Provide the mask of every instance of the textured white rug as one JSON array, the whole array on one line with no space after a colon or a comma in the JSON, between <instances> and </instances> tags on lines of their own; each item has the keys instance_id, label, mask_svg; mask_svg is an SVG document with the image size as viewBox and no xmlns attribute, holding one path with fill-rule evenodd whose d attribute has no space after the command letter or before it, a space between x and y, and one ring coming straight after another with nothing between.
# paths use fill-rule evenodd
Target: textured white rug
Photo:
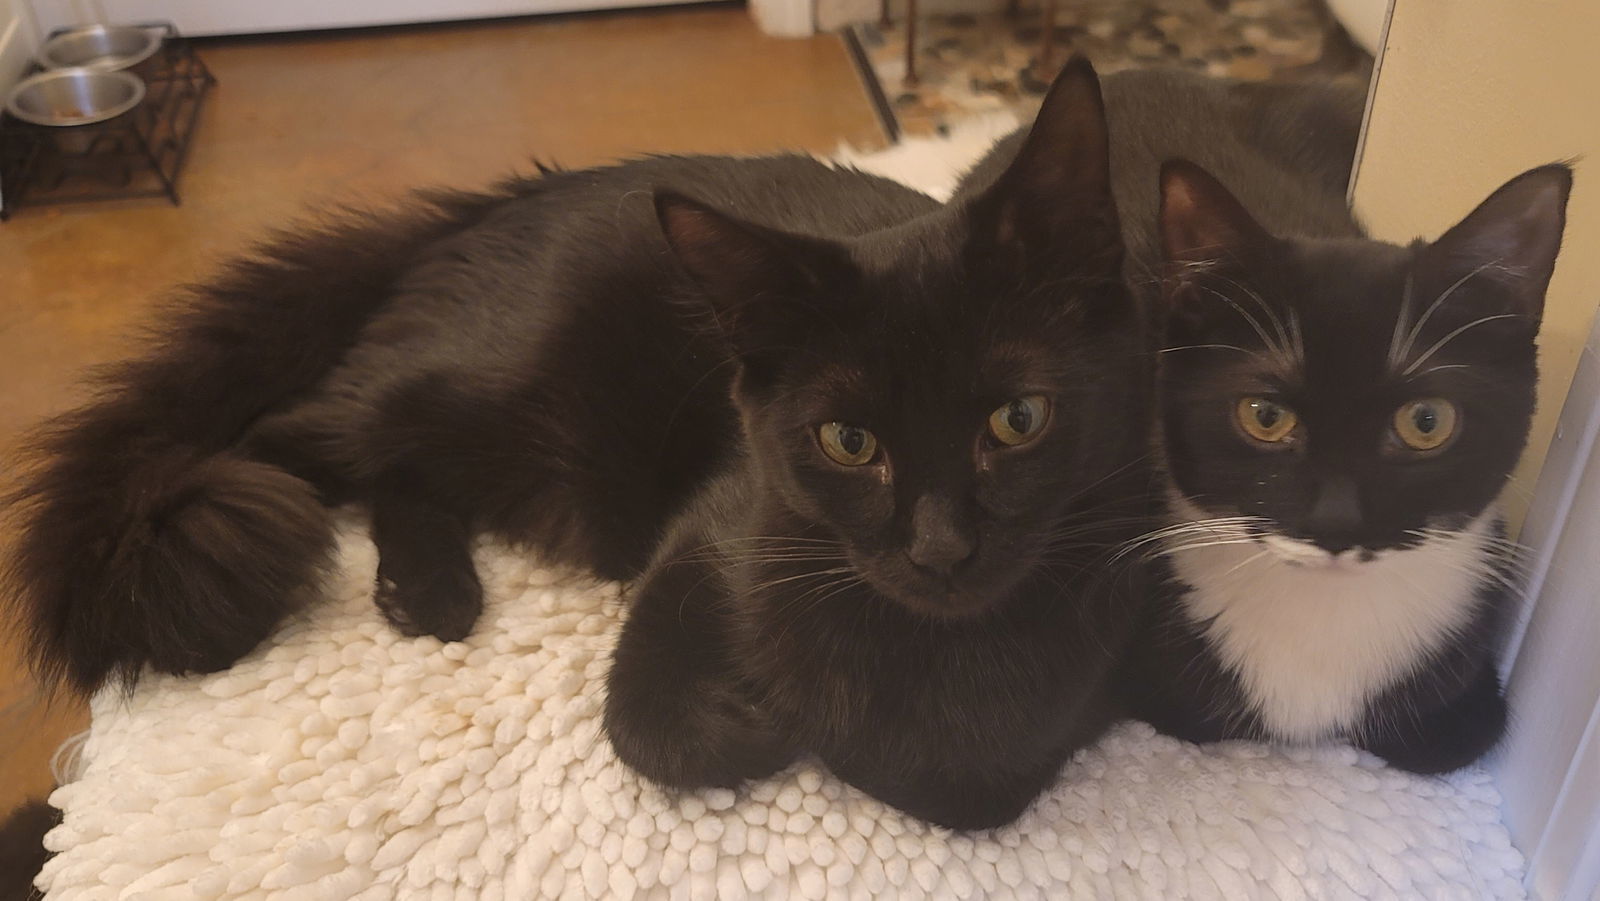
<instances>
[{"instance_id":1,"label":"textured white rug","mask_svg":"<svg viewBox=\"0 0 1600 901\"><path fill-rule=\"evenodd\" d=\"M961 175L1000 139L1015 130L1020 123L1015 115L1007 111L995 112L963 119L940 138L909 138L881 151L863 152L842 143L832 158L836 162L894 179L943 201L949 197Z\"/></svg>"},{"instance_id":2,"label":"textured white rug","mask_svg":"<svg viewBox=\"0 0 1600 901\"><path fill-rule=\"evenodd\" d=\"M1059 783L1011 828L964 836L909 820L804 762L745 791L670 795L643 783L617 761L597 727L608 659L622 617L616 587L547 571L515 551L486 543L477 552L489 603L476 634L461 644L398 637L385 625L369 599L377 559L361 528L346 528L341 571L329 584L329 598L229 672L202 679L146 678L130 699L110 691L98 696L77 779L51 796L66 818L46 842L58 852L39 878L51 899L283 898L288 899L827 898L1243 899L1520 898L1522 860L1499 821L1497 793L1482 770L1429 779L1392 771L1346 747L1283 751L1238 743L1203 749L1156 735L1143 724L1125 724L1067 766ZM939 195L993 135L965 142L925 142L898 150L889 168Z\"/></svg>"},{"instance_id":3,"label":"textured white rug","mask_svg":"<svg viewBox=\"0 0 1600 901\"><path fill-rule=\"evenodd\" d=\"M51 899L347 898L982 898L1519 898L1521 861L1498 820L1498 795L1481 770L1438 780L1401 774L1347 748L1284 751L1243 744L1203 749L1156 735L1142 723L1123 726L1067 767L1059 784L1012 827L974 836L926 827L802 764L744 791L670 795L642 783L616 759L597 728L608 658L622 616L615 587L541 570L524 555L486 544L478 550L489 603L479 630L462 644L400 638L383 623L369 600L376 552L351 528L329 600L229 672L205 679L146 678L129 702L112 691L97 697L79 779L51 796L66 818L46 843L58 852L40 878Z\"/></svg>"}]
</instances>

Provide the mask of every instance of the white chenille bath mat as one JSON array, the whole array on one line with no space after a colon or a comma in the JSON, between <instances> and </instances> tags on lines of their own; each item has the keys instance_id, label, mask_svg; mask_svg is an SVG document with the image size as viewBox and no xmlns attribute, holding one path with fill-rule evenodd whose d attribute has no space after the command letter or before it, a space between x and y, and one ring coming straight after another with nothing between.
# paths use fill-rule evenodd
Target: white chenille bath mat
<instances>
[{"instance_id":1,"label":"white chenille bath mat","mask_svg":"<svg viewBox=\"0 0 1600 901\"><path fill-rule=\"evenodd\" d=\"M488 605L476 633L460 644L398 637L370 602L376 556L362 529L349 526L329 598L228 672L205 678L146 677L130 699L113 690L97 696L78 778L51 796L66 818L46 841L58 853L39 878L50 899L392 899L788 898L1311 899L1522 899L1522 860L1499 821L1498 794L1481 769L1432 779L1401 773L1346 747L1280 751L1243 743L1201 748L1157 735L1143 723L1122 725L1064 769L1059 783L1011 827L973 836L927 827L837 782L807 762L743 790L670 795L642 782L617 761L599 729L605 674L622 615L615 586L545 571L525 555L487 542L477 552ZM849 161L944 197L956 178L1011 123L991 121L944 141L911 141L879 156L841 155Z\"/></svg>"},{"instance_id":2,"label":"white chenille bath mat","mask_svg":"<svg viewBox=\"0 0 1600 901\"><path fill-rule=\"evenodd\" d=\"M1123 725L1067 767L1058 785L1012 827L973 836L927 827L841 784L809 762L743 790L670 795L643 783L616 760L598 728L608 657L622 617L616 587L548 572L514 551L486 544L477 553L489 603L477 632L463 643L401 638L386 626L370 601L376 551L352 528L328 600L228 672L197 680L147 676L129 701L113 690L96 697L80 777L51 796L66 818L46 841L58 854L40 876L50 899L282 898L298 899L821 898L1247 899L1252 898L1520 898L1521 859L1499 822L1497 794L1484 771L1439 779L1404 775L1346 747L1281 752L1243 743L1203 749L1156 735L1144 724Z\"/></svg>"}]
</instances>

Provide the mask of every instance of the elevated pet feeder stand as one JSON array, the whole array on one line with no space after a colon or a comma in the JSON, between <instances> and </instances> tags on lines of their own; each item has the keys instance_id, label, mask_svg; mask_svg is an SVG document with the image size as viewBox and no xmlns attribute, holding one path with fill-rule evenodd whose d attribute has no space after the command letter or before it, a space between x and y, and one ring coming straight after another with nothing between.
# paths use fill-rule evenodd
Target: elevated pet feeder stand
<instances>
[{"instance_id":1,"label":"elevated pet feeder stand","mask_svg":"<svg viewBox=\"0 0 1600 901\"><path fill-rule=\"evenodd\" d=\"M131 71L144 80L146 89L142 102L127 112L102 122L61 127L31 124L6 113L0 115L0 220L7 219L20 206L164 197L174 205L180 204L178 180L191 144L203 99L217 81L197 55L190 41L182 37L172 23L151 23L138 26L163 31L162 48Z\"/></svg>"}]
</instances>

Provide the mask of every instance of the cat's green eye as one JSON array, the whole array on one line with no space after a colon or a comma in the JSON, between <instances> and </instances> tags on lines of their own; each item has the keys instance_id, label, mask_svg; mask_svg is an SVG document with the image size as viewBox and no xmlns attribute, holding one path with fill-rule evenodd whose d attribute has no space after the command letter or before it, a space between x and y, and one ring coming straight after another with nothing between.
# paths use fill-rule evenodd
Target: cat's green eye
<instances>
[{"instance_id":1,"label":"cat's green eye","mask_svg":"<svg viewBox=\"0 0 1600 901\"><path fill-rule=\"evenodd\" d=\"M1032 395L1007 402L990 414L988 421L989 432L996 441L1008 446L1020 446L1033 440L1041 433L1048 419L1049 405L1045 396Z\"/></svg>"},{"instance_id":2,"label":"cat's green eye","mask_svg":"<svg viewBox=\"0 0 1600 901\"><path fill-rule=\"evenodd\" d=\"M1258 397L1246 397L1237 402L1235 414L1238 424L1248 436L1259 441L1269 443L1282 443L1290 437L1298 423L1298 417L1292 409L1269 399Z\"/></svg>"},{"instance_id":3,"label":"cat's green eye","mask_svg":"<svg viewBox=\"0 0 1600 901\"><path fill-rule=\"evenodd\" d=\"M854 425L838 422L827 422L817 428L818 441L825 454L835 462L845 466L860 466L871 462L877 455L878 442L872 432Z\"/></svg>"},{"instance_id":4,"label":"cat's green eye","mask_svg":"<svg viewBox=\"0 0 1600 901\"><path fill-rule=\"evenodd\" d=\"M1425 398L1407 402L1397 409L1394 415L1394 427L1396 435L1410 449L1418 451L1434 450L1444 445L1456 431L1458 412L1454 404L1442 398Z\"/></svg>"}]
</instances>

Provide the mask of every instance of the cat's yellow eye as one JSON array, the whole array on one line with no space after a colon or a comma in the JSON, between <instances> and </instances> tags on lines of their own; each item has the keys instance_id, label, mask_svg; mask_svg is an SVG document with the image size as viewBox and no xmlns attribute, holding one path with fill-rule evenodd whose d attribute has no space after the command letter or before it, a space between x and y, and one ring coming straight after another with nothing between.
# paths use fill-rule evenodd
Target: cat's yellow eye
<instances>
[{"instance_id":1,"label":"cat's yellow eye","mask_svg":"<svg viewBox=\"0 0 1600 901\"><path fill-rule=\"evenodd\" d=\"M845 466L859 466L869 463L876 457L878 445L876 437L868 430L842 422L828 422L818 427L818 441L825 454L835 462Z\"/></svg>"},{"instance_id":2,"label":"cat's yellow eye","mask_svg":"<svg viewBox=\"0 0 1600 901\"><path fill-rule=\"evenodd\" d=\"M996 441L1008 446L1019 446L1034 440L1042 431L1048 419L1049 407L1047 399L1037 394L1009 401L990 414L988 421L989 432Z\"/></svg>"},{"instance_id":3,"label":"cat's yellow eye","mask_svg":"<svg viewBox=\"0 0 1600 901\"><path fill-rule=\"evenodd\" d=\"M1258 397L1245 397L1236 404L1236 420L1247 435L1261 442L1272 443L1283 442L1290 437L1298 423L1298 417L1290 408L1269 399Z\"/></svg>"},{"instance_id":4,"label":"cat's yellow eye","mask_svg":"<svg viewBox=\"0 0 1600 901\"><path fill-rule=\"evenodd\" d=\"M1422 451L1437 449L1446 443L1456 431L1458 412L1454 404L1442 398L1424 398L1405 403L1396 410L1393 421L1395 433L1406 446L1413 450Z\"/></svg>"}]
</instances>

